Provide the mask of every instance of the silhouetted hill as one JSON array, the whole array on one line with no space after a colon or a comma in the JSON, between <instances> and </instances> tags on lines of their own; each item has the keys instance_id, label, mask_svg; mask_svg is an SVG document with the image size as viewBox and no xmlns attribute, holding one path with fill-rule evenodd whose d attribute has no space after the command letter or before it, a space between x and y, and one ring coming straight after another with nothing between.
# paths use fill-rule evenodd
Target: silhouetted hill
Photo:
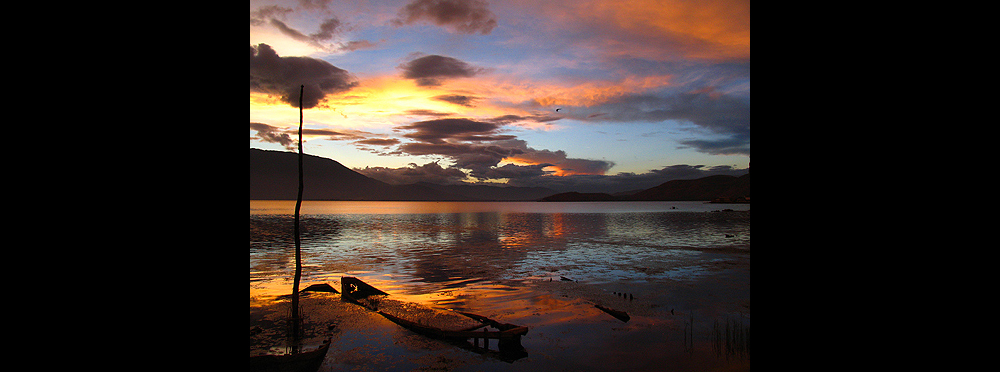
<instances>
[{"instance_id":1,"label":"silhouetted hill","mask_svg":"<svg viewBox=\"0 0 1000 372\"><path fill-rule=\"evenodd\" d=\"M304 177L304 200L470 200L463 196L445 193L422 185L391 185L369 178L354 171L333 160L306 154L303 159ZM297 191L297 154L292 152L258 150L250 148L250 199L295 200Z\"/></svg>"},{"instance_id":2,"label":"silhouetted hill","mask_svg":"<svg viewBox=\"0 0 1000 372\"><path fill-rule=\"evenodd\" d=\"M666 182L658 186L628 195L614 196L602 193L583 193L573 192L557 194L541 199L541 201L707 201L719 198L750 197L750 174L739 177L720 175L712 176L691 180L674 180Z\"/></svg>"},{"instance_id":3,"label":"silhouetted hill","mask_svg":"<svg viewBox=\"0 0 1000 372\"><path fill-rule=\"evenodd\" d=\"M512 187L481 185L441 185L423 182L416 183L416 184L440 191L468 198L474 200L499 201L522 201L537 200L557 193L557 191L551 189L540 187Z\"/></svg>"},{"instance_id":4,"label":"silhouetted hill","mask_svg":"<svg viewBox=\"0 0 1000 372\"><path fill-rule=\"evenodd\" d=\"M622 198L603 193L590 193L566 192L542 198L540 201L551 202L563 202L586 201L614 201L623 200Z\"/></svg>"},{"instance_id":5,"label":"silhouetted hill","mask_svg":"<svg viewBox=\"0 0 1000 372\"><path fill-rule=\"evenodd\" d=\"M632 195L627 200L660 200L683 201L706 201L721 197L750 196L749 174L740 177L722 175L710 176L692 180L673 180Z\"/></svg>"}]
</instances>

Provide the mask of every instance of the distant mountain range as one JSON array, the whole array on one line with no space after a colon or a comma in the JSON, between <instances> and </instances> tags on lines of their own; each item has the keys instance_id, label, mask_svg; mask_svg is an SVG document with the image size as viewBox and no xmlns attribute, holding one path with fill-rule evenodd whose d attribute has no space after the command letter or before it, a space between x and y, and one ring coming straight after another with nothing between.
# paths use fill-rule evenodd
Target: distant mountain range
<instances>
[{"instance_id":1,"label":"distant mountain range","mask_svg":"<svg viewBox=\"0 0 1000 372\"><path fill-rule=\"evenodd\" d=\"M304 200L360 200L383 201L526 201L530 200L551 201L673 201L681 200L706 201L718 198L750 197L750 174L739 177L719 175L690 180L673 180L652 188L631 193L619 193L614 195L602 193L558 193L554 190L540 187L508 187L481 185L440 185L423 182L406 185L391 185L368 177L346 167L334 160L306 154L303 160L304 174ZM250 200L295 200L297 191L297 154L292 152L260 150L250 148Z\"/></svg>"},{"instance_id":2,"label":"distant mountain range","mask_svg":"<svg viewBox=\"0 0 1000 372\"><path fill-rule=\"evenodd\" d=\"M502 201L535 200L557 193L557 191L545 188L519 187L506 187L475 185L439 185L421 182L407 185L391 185L365 176L346 167L334 160L306 154L303 159L304 177L304 200L438 201ZM259 150L250 148L250 200L295 200L297 192L297 154L292 152Z\"/></svg>"},{"instance_id":3,"label":"distant mountain range","mask_svg":"<svg viewBox=\"0 0 1000 372\"><path fill-rule=\"evenodd\" d=\"M740 177L721 175L710 176L691 180L674 180L666 182L658 186L630 194L623 195L619 194L614 195L603 193L584 193L572 192L553 195L541 199L541 201L707 201L721 198L728 200L735 198L750 198L750 173Z\"/></svg>"},{"instance_id":4,"label":"distant mountain range","mask_svg":"<svg viewBox=\"0 0 1000 372\"><path fill-rule=\"evenodd\" d=\"M419 182L414 185L421 185L442 192L474 200L509 201L516 201L537 200L557 193L557 191L547 188L541 187L521 187L499 186L477 185L441 185L424 182Z\"/></svg>"}]
</instances>

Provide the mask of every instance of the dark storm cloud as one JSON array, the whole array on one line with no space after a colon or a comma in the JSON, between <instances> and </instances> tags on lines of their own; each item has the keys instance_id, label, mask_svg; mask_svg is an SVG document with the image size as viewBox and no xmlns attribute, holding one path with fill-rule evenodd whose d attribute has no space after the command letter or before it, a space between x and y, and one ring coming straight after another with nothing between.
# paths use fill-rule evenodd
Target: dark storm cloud
<instances>
[{"instance_id":1,"label":"dark storm cloud","mask_svg":"<svg viewBox=\"0 0 1000 372\"><path fill-rule=\"evenodd\" d=\"M750 107L749 98L739 98L716 91L711 88L704 88L695 91L662 96L653 94L631 95L624 95L593 107L576 109L580 120L627 122L635 121L656 122L668 120L684 121L695 125L707 131L713 139L695 139L680 141L682 145L694 148L701 152L713 154L750 154Z\"/></svg>"},{"instance_id":2,"label":"dark storm cloud","mask_svg":"<svg viewBox=\"0 0 1000 372\"><path fill-rule=\"evenodd\" d=\"M501 134L504 125L526 120L541 121L548 119L543 116L526 117L511 115L507 115L483 121L479 121L466 118L450 118L420 121L396 127L395 131L404 133L402 137L418 141L400 143L397 148L398 153L420 156L439 156L453 161L452 168L468 171L470 176L482 179L516 179L538 177L549 175L563 176L568 175L593 174L603 175L615 165L611 161L569 158L564 150L540 150L529 147L525 141L518 139L513 135ZM514 163L497 166L505 159Z\"/></svg>"},{"instance_id":3,"label":"dark storm cloud","mask_svg":"<svg viewBox=\"0 0 1000 372\"><path fill-rule=\"evenodd\" d=\"M442 117L451 116L453 113L445 112L441 112L432 110L418 109L408 110L404 112L408 115L421 116L438 117Z\"/></svg>"},{"instance_id":4,"label":"dark storm cloud","mask_svg":"<svg viewBox=\"0 0 1000 372\"><path fill-rule=\"evenodd\" d=\"M391 146L399 144L401 141L397 139L393 138L368 138L370 139L365 139L357 141L355 143L364 145L385 146Z\"/></svg>"},{"instance_id":5,"label":"dark storm cloud","mask_svg":"<svg viewBox=\"0 0 1000 372\"><path fill-rule=\"evenodd\" d=\"M277 19L273 18L270 20L270 24L277 29L282 33L296 40L303 42L313 42L312 38L299 31L288 26L283 22Z\"/></svg>"},{"instance_id":6,"label":"dark storm cloud","mask_svg":"<svg viewBox=\"0 0 1000 372\"><path fill-rule=\"evenodd\" d=\"M544 187L559 191L598 192L610 193L641 190L657 186L665 182L678 179L695 179L713 175L741 176L747 173L747 169L736 169L729 166L679 165L668 166L641 174L621 173L616 175L586 174L555 176L551 169L559 165L546 163L530 165L506 164L502 166L495 165L505 157L537 152L544 153L548 150L536 150L523 145L523 140L497 141L489 144L432 144L410 143L401 145L408 154L443 155L457 162L455 166L445 168L434 162L419 166L415 164L400 168L372 167L355 170L370 177L392 184L409 184L422 181L440 184L461 183L466 177L465 168L474 177L481 179L508 179L507 186ZM571 158L562 161L565 168L581 161L594 162L595 166L598 161ZM548 154L558 154L560 151L549 151Z\"/></svg>"},{"instance_id":7,"label":"dark storm cloud","mask_svg":"<svg viewBox=\"0 0 1000 372\"><path fill-rule=\"evenodd\" d=\"M568 158L555 165L559 168L559 173L568 174L574 174L603 175L614 166L615 162L600 160L582 159Z\"/></svg>"},{"instance_id":8,"label":"dark storm cloud","mask_svg":"<svg viewBox=\"0 0 1000 372\"><path fill-rule=\"evenodd\" d=\"M289 26L282 21L275 18L270 18L269 23L283 34L301 42L307 43L316 48L330 52L347 51L352 51L364 49L370 49L378 46L378 42L374 42L367 40L359 40L342 42L328 43L339 34L342 23L338 18L328 18L322 22L318 31L307 35L303 32ZM263 24L263 20L254 17L253 13L251 13L251 25L259 25Z\"/></svg>"},{"instance_id":9,"label":"dark storm cloud","mask_svg":"<svg viewBox=\"0 0 1000 372\"><path fill-rule=\"evenodd\" d=\"M750 156L750 145L749 130L744 134L736 134L726 138L714 140L685 140L679 141L682 145L694 148L701 152L717 155L734 155L741 154Z\"/></svg>"},{"instance_id":10,"label":"dark storm cloud","mask_svg":"<svg viewBox=\"0 0 1000 372\"><path fill-rule=\"evenodd\" d=\"M375 134L368 132L356 130L344 130L316 129L304 128L302 131L303 136L322 136L326 139L336 141L356 141L361 144L383 145L385 146L397 144L400 142L394 139L383 139L373 138ZM250 122L250 129L257 132L257 137L252 137L253 140L259 140L263 142L276 143L280 144L290 150L296 150L297 146L291 136L297 136L298 132L297 128L287 129L283 129L263 123Z\"/></svg>"},{"instance_id":11,"label":"dark storm cloud","mask_svg":"<svg viewBox=\"0 0 1000 372\"><path fill-rule=\"evenodd\" d=\"M398 66L404 73L404 78L416 80L417 84L421 86L437 86L442 84L445 79L465 77L471 77L483 71L483 70L460 60L449 57L437 55L428 55L407 62Z\"/></svg>"},{"instance_id":12,"label":"dark storm cloud","mask_svg":"<svg viewBox=\"0 0 1000 372\"><path fill-rule=\"evenodd\" d=\"M399 146L400 151L413 155L444 156L454 161L454 168L471 170L473 176L486 178L486 173L505 158L520 153L520 150L494 144L454 143L427 143L420 142L416 143L404 143Z\"/></svg>"},{"instance_id":13,"label":"dark storm cloud","mask_svg":"<svg viewBox=\"0 0 1000 372\"><path fill-rule=\"evenodd\" d=\"M325 20L320 26L320 30L310 35L311 38L318 41L323 41L332 39L337 32L340 25L342 24L340 20L336 18L330 18Z\"/></svg>"},{"instance_id":14,"label":"dark storm cloud","mask_svg":"<svg viewBox=\"0 0 1000 372\"><path fill-rule=\"evenodd\" d=\"M375 134L369 132L354 130L341 130L319 129L312 129L306 128L302 131L304 136L325 136L330 140L363 140ZM297 133L297 130L289 129L288 133Z\"/></svg>"},{"instance_id":15,"label":"dark storm cloud","mask_svg":"<svg viewBox=\"0 0 1000 372\"><path fill-rule=\"evenodd\" d=\"M596 175L603 175L616 164L610 161L573 158L569 158L564 150L551 151L546 149L540 150L528 147L526 142L521 140L510 140L495 143L511 147L520 151L511 157L511 160L521 163L540 164L547 164L547 166L551 166L555 175L562 176L583 174Z\"/></svg>"},{"instance_id":16,"label":"dark storm cloud","mask_svg":"<svg viewBox=\"0 0 1000 372\"><path fill-rule=\"evenodd\" d=\"M556 121L564 118L561 117L541 114L526 115L528 116L514 115L510 114L492 118L487 121L502 124L511 124L521 122L526 122L544 123Z\"/></svg>"},{"instance_id":17,"label":"dark storm cloud","mask_svg":"<svg viewBox=\"0 0 1000 372\"><path fill-rule=\"evenodd\" d=\"M487 172L505 158L523 152L518 148L507 145L502 141L513 140L515 136L498 134L502 124L476 121L464 118L450 118L422 121L397 127L397 131L409 131L403 137L419 141L402 143L398 147L398 151L411 155L424 156L440 156L451 160L455 163L450 169L458 170L463 169L470 170L475 177L486 177Z\"/></svg>"},{"instance_id":18,"label":"dark storm cloud","mask_svg":"<svg viewBox=\"0 0 1000 372\"><path fill-rule=\"evenodd\" d=\"M354 168L354 170L367 176L391 184L410 184L418 182L428 182L438 184L462 184L468 175L457 167L442 167L436 162L431 162L421 166L412 163L407 167L396 168L378 167ZM516 179L537 177L551 173L543 170L548 164L522 166L513 164L507 164L499 167L484 167L479 174L473 174L474 177L490 179Z\"/></svg>"},{"instance_id":19,"label":"dark storm cloud","mask_svg":"<svg viewBox=\"0 0 1000 372\"><path fill-rule=\"evenodd\" d=\"M467 107L474 107L473 103L479 99L479 97L460 95L440 95L433 97L434 99L459 105Z\"/></svg>"},{"instance_id":20,"label":"dark storm cloud","mask_svg":"<svg viewBox=\"0 0 1000 372\"><path fill-rule=\"evenodd\" d=\"M250 122L250 130L257 131L257 137L251 139L257 139L263 142L277 143L283 146L287 149L292 150L296 148L289 134L285 133L279 128L266 124L262 123Z\"/></svg>"},{"instance_id":21,"label":"dark storm cloud","mask_svg":"<svg viewBox=\"0 0 1000 372\"><path fill-rule=\"evenodd\" d=\"M349 90L359 84L344 70L336 67L325 61L307 57L279 57L273 49L266 44L261 44L256 47L250 46L250 91L279 95L284 102L294 107L298 106L300 85L305 85L305 92L303 96L303 108L315 107L324 96Z\"/></svg>"},{"instance_id":22,"label":"dark storm cloud","mask_svg":"<svg viewBox=\"0 0 1000 372\"><path fill-rule=\"evenodd\" d=\"M450 118L416 122L412 124L398 127L396 129L411 130L415 132L403 135L406 137L433 144L439 144L449 141L488 141L510 139L516 138L512 136L495 134L501 125L493 123L482 122L461 118Z\"/></svg>"},{"instance_id":23,"label":"dark storm cloud","mask_svg":"<svg viewBox=\"0 0 1000 372\"><path fill-rule=\"evenodd\" d=\"M436 162L431 162L421 166L411 162L408 167L396 168L378 167L354 168L354 170L364 175L386 183L398 185L405 184L411 184L419 182L428 182L438 184L454 184L459 182L466 177L465 173L458 169L452 168L443 168Z\"/></svg>"},{"instance_id":24,"label":"dark storm cloud","mask_svg":"<svg viewBox=\"0 0 1000 372\"><path fill-rule=\"evenodd\" d=\"M461 118L450 118L416 122L412 124L396 127L397 130L412 131L402 136L419 141L399 144L398 150L411 155L426 156L440 156L453 160L454 168L470 170L473 177L489 179L536 176L552 173L559 175L578 174L603 174L615 164L609 161L568 158L564 151L539 150L528 147L526 142L511 135L498 134L503 124L499 121L483 122ZM505 159L527 164L510 164L498 168L497 165ZM542 169L551 166L555 167L555 171L543 171Z\"/></svg>"},{"instance_id":25,"label":"dark storm cloud","mask_svg":"<svg viewBox=\"0 0 1000 372\"><path fill-rule=\"evenodd\" d=\"M408 25L420 22L429 22L458 33L469 34L479 33L485 35L490 33L497 25L495 15L489 10L486 2L474 0L414 0L400 10L397 18L392 21L396 26Z\"/></svg>"},{"instance_id":26,"label":"dark storm cloud","mask_svg":"<svg viewBox=\"0 0 1000 372\"><path fill-rule=\"evenodd\" d=\"M342 24L340 20L336 18L331 18L324 20L317 32L307 35L302 32L292 28L278 19L272 18L270 21L271 25L287 36L291 37L299 41L310 43L317 47L326 48L321 42L331 40L336 34L340 25Z\"/></svg>"}]
</instances>

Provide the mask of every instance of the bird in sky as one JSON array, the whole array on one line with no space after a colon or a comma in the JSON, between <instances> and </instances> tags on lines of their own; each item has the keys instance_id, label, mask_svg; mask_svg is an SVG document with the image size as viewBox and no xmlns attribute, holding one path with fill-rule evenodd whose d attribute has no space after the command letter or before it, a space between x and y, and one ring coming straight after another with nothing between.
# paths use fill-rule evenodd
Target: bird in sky
<instances>
[{"instance_id":1,"label":"bird in sky","mask_svg":"<svg viewBox=\"0 0 1000 372\"><path fill-rule=\"evenodd\" d=\"M562 109L560 108L558 108L554 111L558 112Z\"/></svg>"}]
</instances>

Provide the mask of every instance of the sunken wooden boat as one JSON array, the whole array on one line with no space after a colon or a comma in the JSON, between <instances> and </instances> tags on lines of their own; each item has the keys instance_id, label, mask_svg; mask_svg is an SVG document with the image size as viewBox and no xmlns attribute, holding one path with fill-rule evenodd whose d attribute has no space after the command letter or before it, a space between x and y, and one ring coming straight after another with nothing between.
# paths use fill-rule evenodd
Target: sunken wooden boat
<instances>
[{"instance_id":1,"label":"sunken wooden boat","mask_svg":"<svg viewBox=\"0 0 1000 372\"><path fill-rule=\"evenodd\" d=\"M331 343L330 339L326 339L320 347L313 351L284 355L268 355L254 356L250 357L250 371L270 371L293 372L313 372L317 371L323 362Z\"/></svg>"},{"instance_id":2,"label":"sunken wooden boat","mask_svg":"<svg viewBox=\"0 0 1000 372\"><path fill-rule=\"evenodd\" d=\"M597 304L593 305L598 309L599 309L626 323L630 320L630 316L624 311L617 310Z\"/></svg>"},{"instance_id":3,"label":"sunken wooden boat","mask_svg":"<svg viewBox=\"0 0 1000 372\"><path fill-rule=\"evenodd\" d=\"M459 329L444 329L388 313L360 300L370 296L388 296L385 292L373 287L354 277L343 277L341 281L341 294L344 300L357 304L381 315L394 323L419 334L438 339L452 341L458 346L480 353L495 356L502 360L510 362L528 355L520 343L521 336L527 335L529 328L507 323L502 323L484 316L463 312L455 312L479 323L478 325ZM499 355L492 355L492 351L488 349L490 339L498 340ZM471 349L466 340L473 340ZM482 340L483 347L479 347L479 340ZM491 327L496 330L490 330L486 328Z\"/></svg>"},{"instance_id":4,"label":"sunken wooden boat","mask_svg":"<svg viewBox=\"0 0 1000 372\"><path fill-rule=\"evenodd\" d=\"M393 322L413 331L418 333L437 338L458 339L495 339L499 340L501 344L508 343L515 343L519 344L521 336L526 335L529 329L526 327L509 324L500 323L474 314L460 313L474 319L479 318L483 318L487 320L480 325L465 329L453 330L447 330L422 324L401 318L382 311L378 311L379 314ZM499 331L491 331L484 329L480 331L475 330L489 326L495 326Z\"/></svg>"}]
</instances>

